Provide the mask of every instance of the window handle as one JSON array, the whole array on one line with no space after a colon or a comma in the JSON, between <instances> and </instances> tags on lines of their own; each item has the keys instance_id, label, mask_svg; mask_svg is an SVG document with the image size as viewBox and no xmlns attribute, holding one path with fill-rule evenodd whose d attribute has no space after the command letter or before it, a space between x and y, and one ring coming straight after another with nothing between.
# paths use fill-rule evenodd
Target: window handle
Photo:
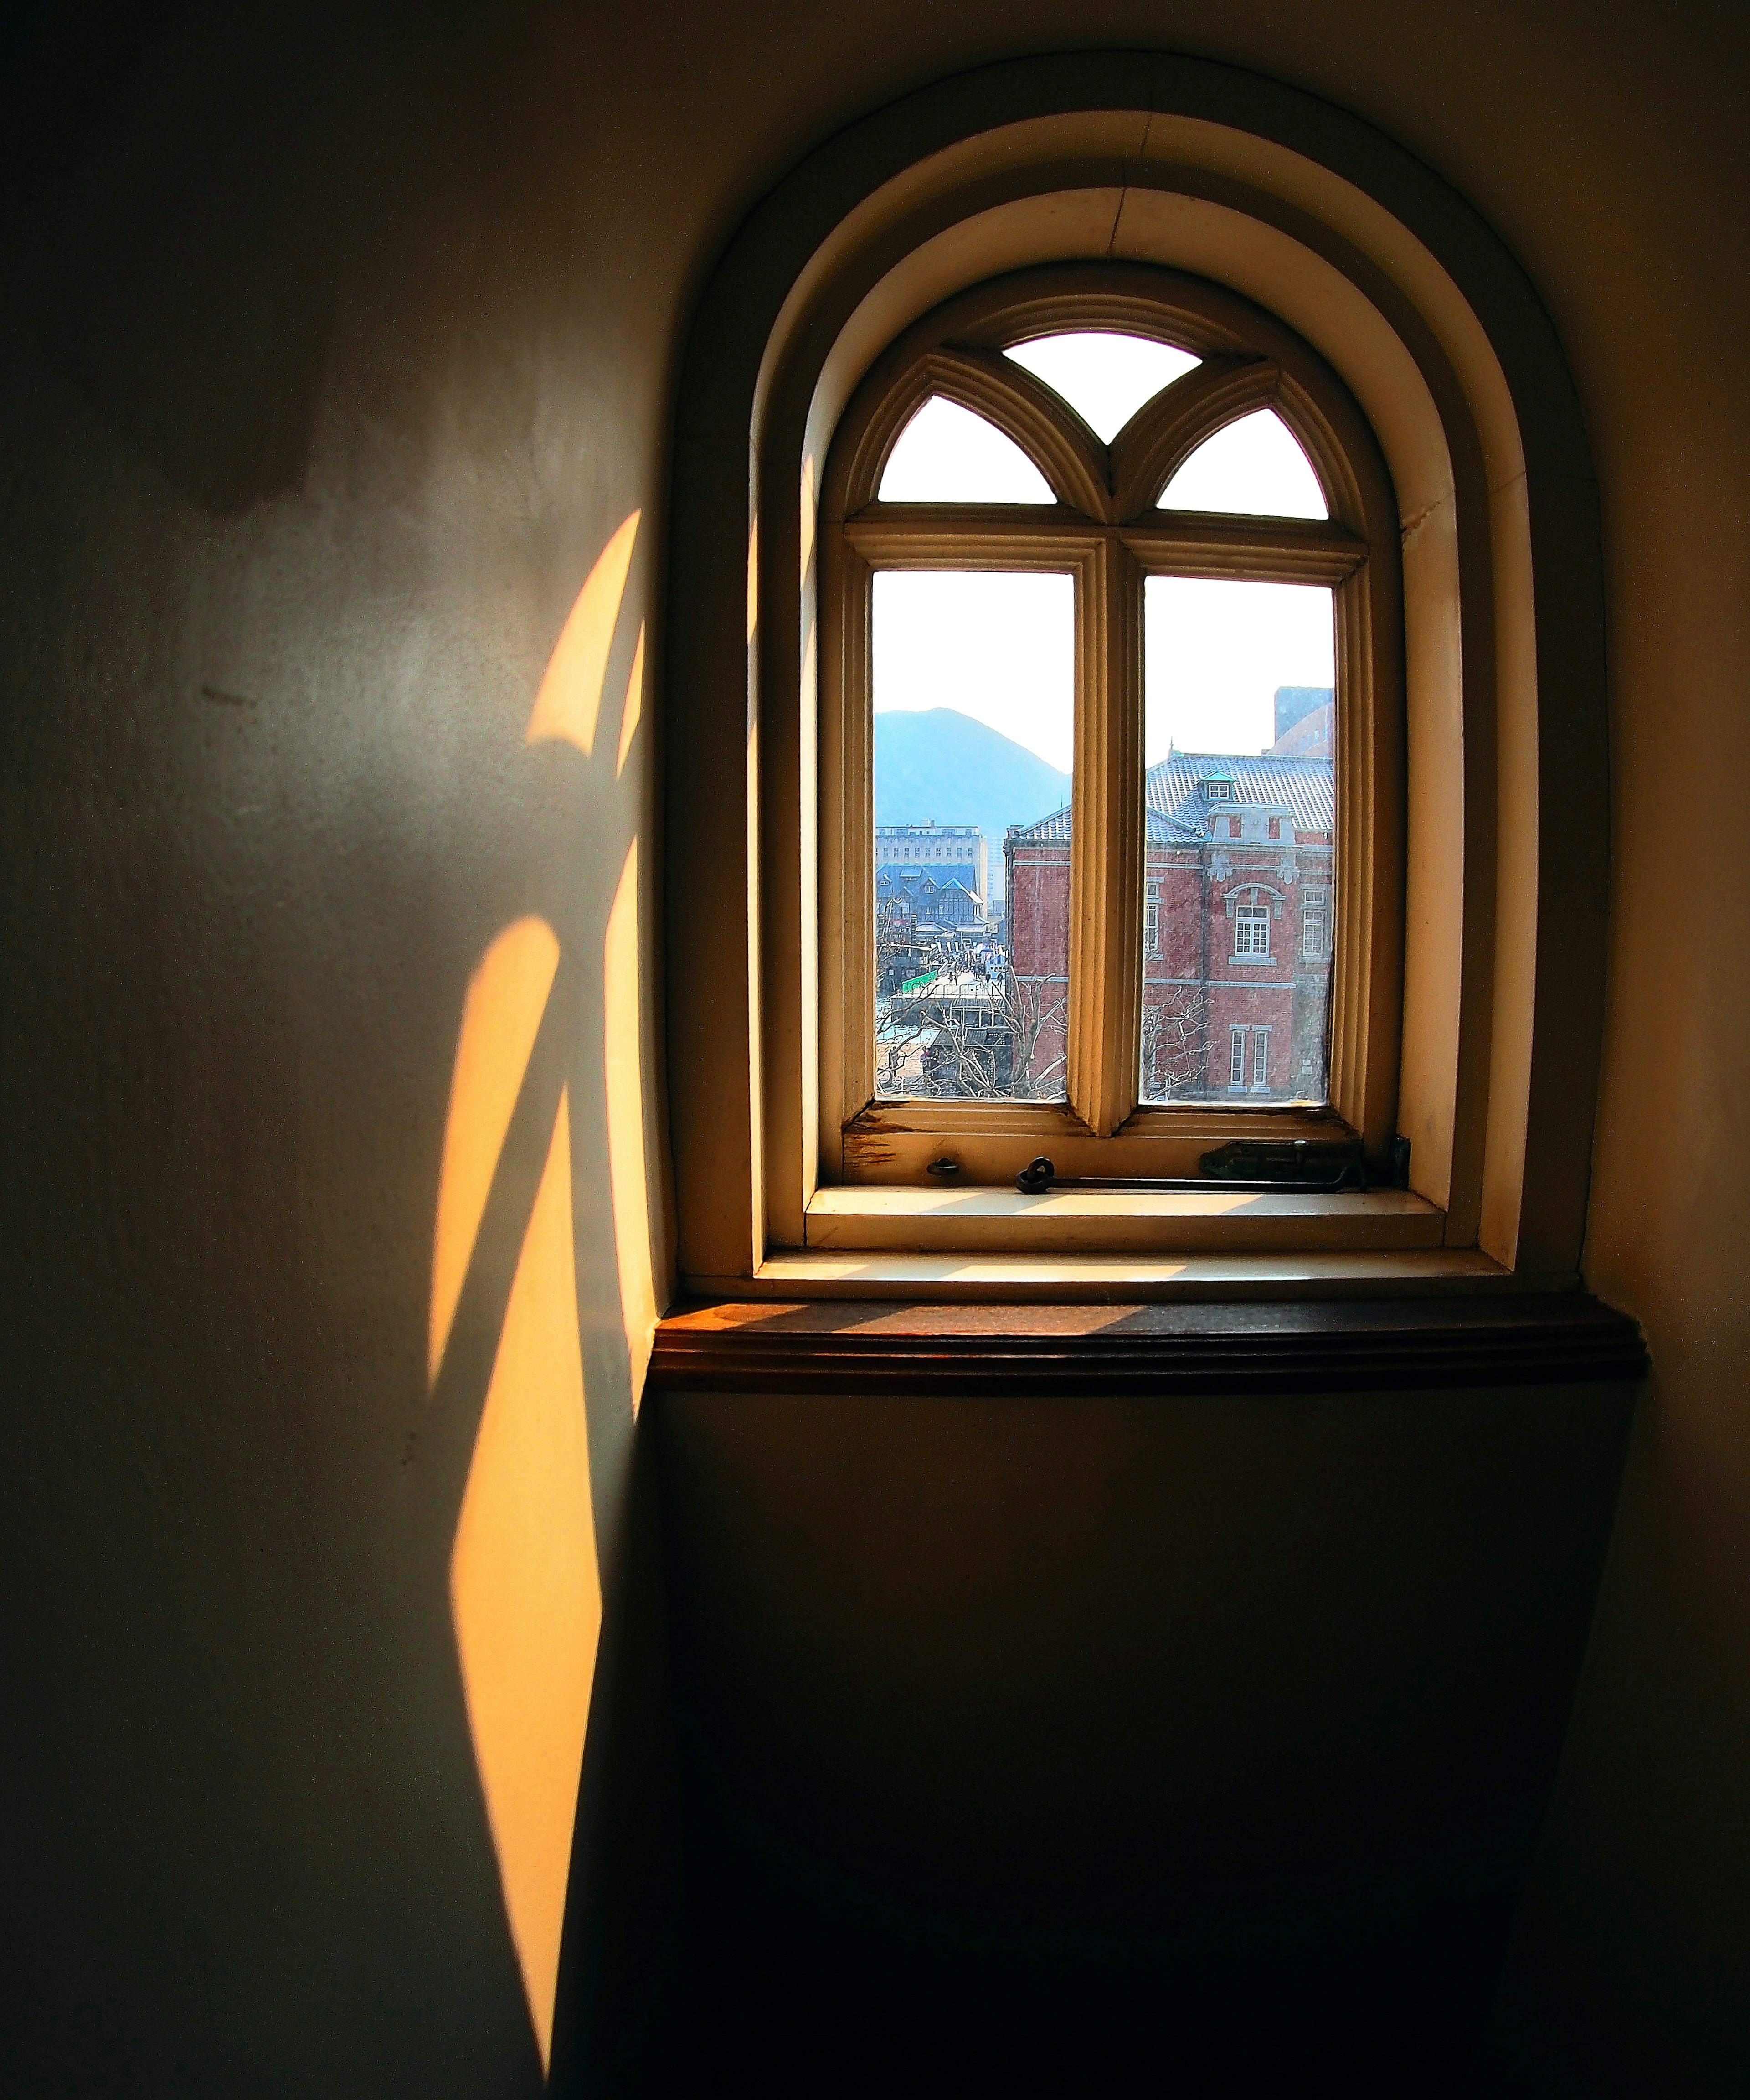
<instances>
[{"instance_id":1,"label":"window handle","mask_svg":"<svg viewBox=\"0 0 1750 2100\"><path fill-rule=\"evenodd\" d=\"M1250 1193L1360 1193L1369 1186L1368 1170L1359 1140L1325 1142L1297 1140L1286 1142L1233 1140L1201 1156L1197 1177L1091 1176L1058 1176L1050 1158L1038 1155L1016 1176L1017 1190L1025 1194L1042 1194L1051 1189L1122 1192L1206 1190L1213 1184ZM1393 1167L1404 1175L1394 1185L1407 1186L1408 1145L1400 1139L1394 1145Z\"/></svg>"}]
</instances>

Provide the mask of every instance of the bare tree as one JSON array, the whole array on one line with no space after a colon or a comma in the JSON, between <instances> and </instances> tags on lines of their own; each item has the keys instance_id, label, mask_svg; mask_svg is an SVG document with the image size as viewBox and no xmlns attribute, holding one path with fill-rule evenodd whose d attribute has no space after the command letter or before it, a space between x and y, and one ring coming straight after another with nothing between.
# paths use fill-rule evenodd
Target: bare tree
<instances>
[{"instance_id":1,"label":"bare tree","mask_svg":"<svg viewBox=\"0 0 1750 2100\"><path fill-rule=\"evenodd\" d=\"M1020 976L1005 969L999 996L1002 1021L1010 1041L1008 1097L1020 1099L1056 1099L1063 1096L1067 1037L1068 986L1064 980ZM1041 1039L1047 1039L1042 1062Z\"/></svg>"},{"instance_id":2,"label":"bare tree","mask_svg":"<svg viewBox=\"0 0 1750 2100\"><path fill-rule=\"evenodd\" d=\"M882 1096L960 1099L1052 1099L1062 1096L1067 1029L1067 986L1064 980L1017 976L982 929L919 928L915 914L897 897L884 903L876 918L876 1090Z\"/></svg>"},{"instance_id":3,"label":"bare tree","mask_svg":"<svg viewBox=\"0 0 1750 2100\"><path fill-rule=\"evenodd\" d=\"M1208 995L1202 986L1159 986L1162 996L1157 1003L1144 1004L1142 1018L1141 1091L1144 1099L1168 1099L1201 1093L1207 1088Z\"/></svg>"}]
</instances>

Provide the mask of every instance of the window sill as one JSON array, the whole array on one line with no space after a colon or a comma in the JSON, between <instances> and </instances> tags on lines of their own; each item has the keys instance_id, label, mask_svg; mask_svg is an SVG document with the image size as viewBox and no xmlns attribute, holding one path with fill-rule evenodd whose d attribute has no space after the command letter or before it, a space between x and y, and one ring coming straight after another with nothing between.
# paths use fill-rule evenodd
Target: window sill
<instances>
[{"instance_id":1,"label":"window sill","mask_svg":"<svg viewBox=\"0 0 1750 2100\"><path fill-rule=\"evenodd\" d=\"M1033 1392L1167 1397L1177 1392L1279 1392L1298 1398L1316 1392L1575 1383L1626 1386L1645 1374L1646 1352L1636 1324L1577 1289L1437 1296L1422 1293L1342 1304L1047 1304L1004 1307L907 1303L873 1307L841 1291L825 1300L750 1304L741 1299L682 1308L659 1324L650 1369L651 1389L1009 1396Z\"/></svg>"},{"instance_id":2,"label":"window sill","mask_svg":"<svg viewBox=\"0 0 1750 2100\"><path fill-rule=\"evenodd\" d=\"M818 1190L804 1213L806 1250L828 1252L1081 1254L1400 1252L1438 1249L1445 1231L1444 1212L1409 1190L1380 1189L1359 1193L1256 1193L1221 1189L1125 1193L1060 1191L1028 1197L1011 1188L841 1185Z\"/></svg>"},{"instance_id":3,"label":"window sill","mask_svg":"<svg viewBox=\"0 0 1750 2100\"><path fill-rule=\"evenodd\" d=\"M774 1249L759 1263L752 1277L690 1273L680 1280L684 1296L752 1302L824 1299L990 1304L1088 1304L1253 1301L1291 1304L1359 1298L1507 1296L1578 1290L1578 1277L1521 1274L1474 1249L1441 1248L1407 1253L1200 1254L1184 1255L857 1253Z\"/></svg>"}]
</instances>

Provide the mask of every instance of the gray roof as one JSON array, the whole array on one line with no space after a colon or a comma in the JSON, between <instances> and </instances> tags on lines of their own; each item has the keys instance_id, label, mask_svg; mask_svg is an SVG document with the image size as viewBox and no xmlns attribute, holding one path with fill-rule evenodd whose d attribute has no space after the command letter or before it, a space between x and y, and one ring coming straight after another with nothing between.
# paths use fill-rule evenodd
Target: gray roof
<instances>
[{"instance_id":1,"label":"gray roof","mask_svg":"<svg viewBox=\"0 0 1750 2100\"><path fill-rule=\"evenodd\" d=\"M1334 830L1334 785L1333 768L1328 761L1259 755L1241 756L1174 753L1147 770L1147 797L1150 809L1183 820L1194 814L1200 818L1206 806L1198 792L1198 782L1210 774L1228 777L1233 783L1232 804L1288 808L1299 831Z\"/></svg>"},{"instance_id":2,"label":"gray roof","mask_svg":"<svg viewBox=\"0 0 1750 2100\"><path fill-rule=\"evenodd\" d=\"M1212 775L1232 781L1232 792L1219 806L1259 805L1289 810L1297 830L1334 832L1334 783L1332 767L1328 761L1279 757L1263 755L1174 754L1148 769L1145 775L1149 844L1192 843L1205 836L1202 821L1207 808L1197 783ZM1067 806L1013 833L1017 841L1030 844L1068 841L1071 834L1070 810Z\"/></svg>"}]
</instances>

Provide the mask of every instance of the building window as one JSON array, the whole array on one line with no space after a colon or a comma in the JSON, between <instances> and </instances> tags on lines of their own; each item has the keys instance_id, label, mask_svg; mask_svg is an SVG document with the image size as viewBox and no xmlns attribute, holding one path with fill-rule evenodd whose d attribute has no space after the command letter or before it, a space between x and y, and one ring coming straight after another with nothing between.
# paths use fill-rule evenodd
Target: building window
<instances>
[{"instance_id":1,"label":"building window","mask_svg":"<svg viewBox=\"0 0 1750 2100\"><path fill-rule=\"evenodd\" d=\"M1305 906L1303 915L1303 945L1304 955L1310 960L1324 960L1329 952L1329 928L1327 911L1323 904Z\"/></svg>"},{"instance_id":2,"label":"building window","mask_svg":"<svg viewBox=\"0 0 1750 2100\"><path fill-rule=\"evenodd\" d=\"M1253 1075L1252 1083L1254 1091L1263 1091L1267 1088L1267 1062L1269 1030L1267 1027L1258 1027L1254 1031Z\"/></svg>"},{"instance_id":3,"label":"building window","mask_svg":"<svg viewBox=\"0 0 1750 2100\"><path fill-rule=\"evenodd\" d=\"M1246 1049L1247 1031L1242 1026L1230 1028L1230 1064L1229 1083L1231 1088L1236 1090L1243 1088L1245 1080Z\"/></svg>"},{"instance_id":4,"label":"building window","mask_svg":"<svg viewBox=\"0 0 1750 2100\"><path fill-rule=\"evenodd\" d=\"M1144 903L1144 956L1148 959L1157 959L1161 953L1160 934L1160 903L1157 898L1148 898Z\"/></svg>"},{"instance_id":5,"label":"building window","mask_svg":"<svg viewBox=\"0 0 1750 2100\"><path fill-rule=\"evenodd\" d=\"M1270 951L1270 914L1267 907L1241 905L1236 910L1234 952L1236 956L1267 956Z\"/></svg>"}]
</instances>

